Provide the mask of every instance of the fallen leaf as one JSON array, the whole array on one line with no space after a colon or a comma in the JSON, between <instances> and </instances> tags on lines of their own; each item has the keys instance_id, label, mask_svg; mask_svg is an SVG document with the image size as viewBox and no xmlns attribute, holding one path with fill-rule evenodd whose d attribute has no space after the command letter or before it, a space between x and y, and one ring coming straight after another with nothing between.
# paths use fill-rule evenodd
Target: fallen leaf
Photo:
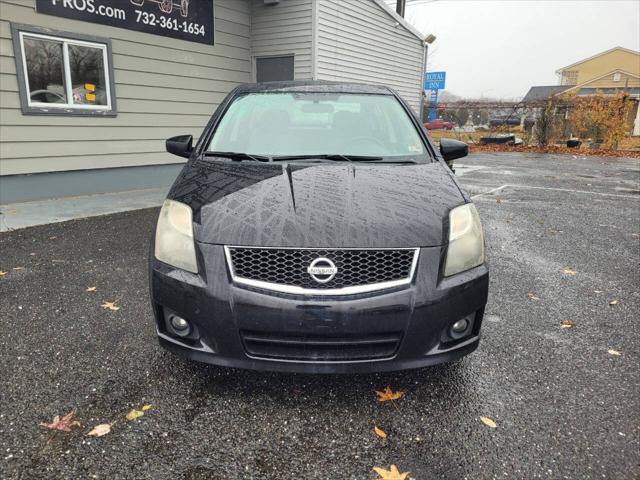
<instances>
[{"instance_id":1,"label":"fallen leaf","mask_svg":"<svg viewBox=\"0 0 640 480\"><path fill-rule=\"evenodd\" d=\"M569 268L565 268L561 270L562 273L566 275L575 276L577 272L574 270Z\"/></svg>"},{"instance_id":2,"label":"fallen leaf","mask_svg":"<svg viewBox=\"0 0 640 480\"><path fill-rule=\"evenodd\" d=\"M87 435L90 436L100 437L107 434L111 432L112 423L105 423L105 424L101 424L94 427Z\"/></svg>"},{"instance_id":3,"label":"fallen leaf","mask_svg":"<svg viewBox=\"0 0 640 480\"><path fill-rule=\"evenodd\" d=\"M142 407L142 411L146 411L145 412L152 409L152 406L148 404L147 405L143 405Z\"/></svg>"},{"instance_id":4,"label":"fallen leaf","mask_svg":"<svg viewBox=\"0 0 640 480\"><path fill-rule=\"evenodd\" d=\"M57 415L54 417L52 422L50 423L41 422L40 425L45 427L49 429L70 432L72 427L81 427L81 424L77 421L72 419L76 412L77 411L73 410L61 418Z\"/></svg>"},{"instance_id":5,"label":"fallen leaf","mask_svg":"<svg viewBox=\"0 0 640 480\"><path fill-rule=\"evenodd\" d=\"M608 303L610 304L608 305L613 306L618 304L618 300L613 300Z\"/></svg>"},{"instance_id":6,"label":"fallen leaf","mask_svg":"<svg viewBox=\"0 0 640 480\"><path fill-rule=\"evenodd\" d=\"M598 290L594 290L594 293L599 294L603 292L604 291Z\"/></svg>"},{"instance_id":7,"label":"fallen leaf","mask_svg":"<svg viewBox=\"0 0 640 480\"><path fill-rule=\"evenodd\" d=\"M388 385L383 391L376 391L378 401L382 402L396 400L400 398L404 395L404 391L398 391L394 392Z\"/></svg>"},{"instance_id":8,"label":"fallen leaf","mask_svg":"<svg viewBox=\"0 0 640 480\"><path fill-rule=\"evenodd\" d=\"M539 298L535 293L529 292L527 295L530 300L540 300L540 296Z\"/></svg>"},{"instance_id":9,"label":"fallen leaf","mask_svg":"<svg viewBox=\"0 0 640 480\"><path fill-rule=\"evenodd\" d=\"M111 310L112 311L116 311L120 308L115 305L115 302L106 302L101 305L102 308Z\"/></svg>"},{"instance_id":10,"label":"fallen leaf","mask_svg":"<svg viewBox=\"0 0 640 480\"><path fill-rule=\"evenodd\" d=\"M498 426L497 425L493 419L483 416L479 416L480 420L488 427L494 429Z\"/></svg>"},{"instance_id":11,"label":"fallen leaf","mask_svg":"<svg viewBox=\"0 0 640 480\"><path fill-rule=\"evenodd\" d=\"M15 267L11 269L15 271L23 270L26 268L24 267Z\"/></svg>"},{"instance_id":12,"label":"fallen leaf","mask_svg":"<svg viewBox=\"0 0 640 480\"><path fill-rule=\"evenodd\" d=\"M618 351L613 349L609 349L608 352L611 355L616 356L620 356L621 354L622 353Z\"/></svg>"},{"instance_id":13,"label":"fallen leaf","mask_svg":"<svg viewBox=\"0 0 640 480\"><path fill-rule=\"evenodd\" d=\"M379 476L379 480L405 480L410 472L400 473L396 465L391 465L389 470L384 469L379 467L373 467L373 469Z\"/></svg>"},{"instance_id":14,"label":"fallen leaf","mask_svg":"<svg viewBox=\"0 0 640 480\"><path fill-rule=\"evenodd\" d=\"M376 426L374 426L374 433L378 436L382 438L386 438L387 436L386 432L385 432Z\"/></svg>"},{"instance_id":15,"label":"fallen leaf","mask_svg":"<svg viewBox=\"0 0 640 480\"><path fill-rule=\"evenodd\" d=\"M564 329L572 328L576 325L574 323L569 320L562 320L560 323L560 327Z\"/></svg>"},{"instance_id":16,"label":"fallen leaf","mask_svg":"<svg viewBox=\"0 0 640 480\"><path fill-rule=\"evenodd\" d=\"M503 203L502 202L501 198L497 198L496 201L496 203L501 204L499 203Z\"/></svg>"},{"instance_id":17,"label":"fallen leaf","mask_svg":"<svg viewBox=\"0 0 640 480\"><path fill-rule=\"evenodd\" d=\"M53 236L48 238L51 240L54 240L58 237L56 236Z\"/></svg>"},{"instance_id":18,"label":"fallen leaf","mask_svg":"<svg viewBox=\"0 0 640 480\"><path fill-rule=\"evenodd\" d=\"M4 276L9 272L1 271L0 269L0 277L3 276Z\"/></svg>"},{"instance_id":19,"label":"fallen leaf","mask_svg":"<svg viewBox=\"0 0 640 480\"><path fill-rule=\"evenodd\" d=\"M88 287L86 290L86 292L95 292L97 289L97 287L93 286L95 287Z\"/></svg>"},{"instance_id":20,"label":"fallen leaf","mask_svg":"<svg viewBox=\"0 0 640 480\"><path fill-rule=\"evenodd\" d=\"M136 419L144 415L144 412L140 410L133 409L127 413L126 418L127 420L131 421Z\"/></svg>"}]
</instances>

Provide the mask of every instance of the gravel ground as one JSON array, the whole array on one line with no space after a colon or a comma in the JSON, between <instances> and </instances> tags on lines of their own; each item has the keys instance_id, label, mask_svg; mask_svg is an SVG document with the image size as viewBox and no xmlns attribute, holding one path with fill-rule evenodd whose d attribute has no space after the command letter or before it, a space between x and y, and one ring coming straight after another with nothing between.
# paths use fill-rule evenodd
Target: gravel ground
<instances>
[{"instance_id":1,"label":"gravel ground","mask_svg":"<svg viewBox=\"0 0 640 480\"><path fill-rule=\"evenodd\" d=\"M640 346L638 338L640 233L640 165L637 160L513 154L497 155L476 154L458 163L460 180L474 196L485 226L491 270L490 296L479 351L454 364L407 372L350 376L318 376L271 374L223 369L186 361L165 352L156 344L147 294L146 254L157 210L143 210L20 230L0 236L0 304L0 355L4 371L0 381L0 478L216 479L375 479L372 467L395 464L414 479L511 478L624 479L640 478ZM73 410L82 426L68 433L49 431L38 424ZM381 405L373 391L388 386L406 391L404 398ZM114 421L112 433L100 438L85 436L94 425ZM153 406L141 419L126 421L125 413L146 404ZM108 312L99 305L116 300L120 310ZM498 427L490 430L478 417L492 417ZM375 424L389 434L384 440L371 431ZM573 321L574 328L560 328L561 320Z\"/></svg>"}]
</instances>

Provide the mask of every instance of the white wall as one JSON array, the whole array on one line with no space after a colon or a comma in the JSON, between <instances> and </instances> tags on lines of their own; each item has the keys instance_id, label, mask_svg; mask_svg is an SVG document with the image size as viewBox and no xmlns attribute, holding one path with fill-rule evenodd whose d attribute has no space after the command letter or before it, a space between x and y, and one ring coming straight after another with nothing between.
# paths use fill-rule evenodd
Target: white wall
<instances>
[{"instance_id":1,"label":"white wall","mask_svg":"<svg viewBox=\"0 0 640 480\"><path fill-rule=\"evenodd\" d=\"M374 0L315 0L319 2L316 51L317 55L317 66L316 75L318 79L346 81L387 85L397 90L406 101L418 112L422 87L423 55L423 43L416 35L405 28Z\"/></svg>"},{"instance_id":2,"label":"white wall","mask_svg":"<svg viewBox=\"0 0 640 480\"><path fill-rule=\"evenodd\" d=\"M251 52L254 64L254 73L253 78L255 82L255 57L286 55L294 54L294 80L307 80L312 78L312 40L314 0L283 0L275 5L265 5L263 0L252 0L251 21Z\"/></svg>"}]
</instances>

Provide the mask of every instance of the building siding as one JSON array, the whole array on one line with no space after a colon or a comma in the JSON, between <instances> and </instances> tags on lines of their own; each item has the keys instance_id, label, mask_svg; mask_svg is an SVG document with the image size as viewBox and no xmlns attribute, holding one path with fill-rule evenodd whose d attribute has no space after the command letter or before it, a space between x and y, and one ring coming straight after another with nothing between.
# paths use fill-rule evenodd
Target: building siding
<instances>
[{"instance_id":1,"label":"building siding","mask_svg":"<svg viewBox=\"0 0 640 480\"><path fill-rule=\"evenodd\" d=\"M183 163L179 158L166 153L163 142L167 137L189 132L197 137L217 106L230 90L239 84L251 81L251 7L248 0L215 0L215 46L210 46L107 26L93 24L35 13L33 0L0 0L0 175L155 165ZM82 117L23 115L20 106L10 22L112 39L112 58L118 111L116 117Z\"/></svg>"},{"instance_id":2,"label":"building siding","mask_svg":"<svg viewBox=\"0 0 640 480\"><path fill-rule=\"evenodd\" d=\"M599 79L588 82L581 87L586 88L636 88L640 87L640 78L620 72L620 78L618 81L614 81L614 73L611 74Z\"/></svg>"},{"instance_id":3,"label":"building siding","mask_svg":"<svg viewBox=\"0 0 640 480\"><path fill-rule=\"evenodd\" d=\"M314 14L314 0L283 0L277 5L265 5L263 0L252 0L251 9L251 52L255 69L255 58L265 56L294 55L294 80L307 80L312 79L313 64L312 49ZM255 71L252 77L255 81Z\"/></svg>"},{"instance_id":4,"label":"building siding","mask_svg":"<svg viewBox=\"0 0 640 480\"><path fill-rule=\"evenodd\" d=\"M424 53L422 41L400 25L373 0L315 0L319 2L316 38L316 48L317 56L316 75L318 79L361 82L386 85L396 89L417 113L419 109L422 83L423 57Z\"/></svg>"}]
</instances>

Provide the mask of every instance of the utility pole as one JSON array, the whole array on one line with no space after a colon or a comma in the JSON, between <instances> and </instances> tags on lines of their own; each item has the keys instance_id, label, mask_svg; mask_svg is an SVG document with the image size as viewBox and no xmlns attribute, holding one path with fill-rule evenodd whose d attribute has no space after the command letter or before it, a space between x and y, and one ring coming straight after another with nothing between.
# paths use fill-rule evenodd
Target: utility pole
<instances>
[{"instance_id":1,"label":"utility pole","mask_svg":"<svg viewBox=\"0 0 640 480\"><path fill-rule=\"evenodd\" d=\"M426 74L428 57L428 51L429 45L433 43L436 39L436 35L430 34L425 36L423 44L424 46L424 50L423 65L421 93L420 114L420 122L423 123L424 121L424 110L426 98L424 86L425 74Z\"/></svg>"}]
</instances>

